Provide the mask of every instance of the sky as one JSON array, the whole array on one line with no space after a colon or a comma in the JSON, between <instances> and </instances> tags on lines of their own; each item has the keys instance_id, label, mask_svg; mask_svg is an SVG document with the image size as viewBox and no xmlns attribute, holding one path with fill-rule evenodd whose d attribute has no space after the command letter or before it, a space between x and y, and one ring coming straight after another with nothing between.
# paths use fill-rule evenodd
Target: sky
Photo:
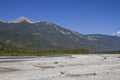
<instances>
[{"instance_id":1,"label":"sky","mask_svg":"<svg viewBox=\"0 0 120 80\"><path fill-rule=\"evenodd\" d=\"M33 20L34 21L49 21L57 24L65 28L73 30L83 34L96 34L115 35L120 35L120 0L0 0L0 18L8 21L12 20L21 16L24 16Z\"/></svg>"}]
</instances>

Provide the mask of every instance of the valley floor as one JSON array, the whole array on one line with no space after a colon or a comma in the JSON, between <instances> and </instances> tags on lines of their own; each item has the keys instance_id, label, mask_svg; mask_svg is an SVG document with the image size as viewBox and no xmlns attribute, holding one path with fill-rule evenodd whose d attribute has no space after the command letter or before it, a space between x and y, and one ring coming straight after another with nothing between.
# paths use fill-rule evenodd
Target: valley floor
<instances>
[{"instance_id":1,"label":"valley floor","mask_svg":"<svg viewBox=\"0 0 120 80\"><path fill-rule=\"evenodd\" d=\"M22 58L18 58L12 59L8 57L0 57L0 80L120 80L120 54L91 54L87 55L73 55L54 57L40 57Z\"/></svg>"}]
</instances>

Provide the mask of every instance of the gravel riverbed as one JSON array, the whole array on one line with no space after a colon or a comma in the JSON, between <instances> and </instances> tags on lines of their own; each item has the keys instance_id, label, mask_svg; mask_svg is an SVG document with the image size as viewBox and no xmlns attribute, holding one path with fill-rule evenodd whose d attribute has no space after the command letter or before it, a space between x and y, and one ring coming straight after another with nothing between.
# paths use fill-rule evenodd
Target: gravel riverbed
<instances>
[{"instance_id":1,"label":"gravel riverbed","mask_svg":"<svg viewBox=\"0 0 120 80\"><path fill-rule=\"evenodd\" d=\"M67 56L43 57L25 57L21 58L13 57L15 58L9 57L0 57L0 80L120 80L120 54L90 54L88 55L71 55Z\"/></svg>"}]
</instances>

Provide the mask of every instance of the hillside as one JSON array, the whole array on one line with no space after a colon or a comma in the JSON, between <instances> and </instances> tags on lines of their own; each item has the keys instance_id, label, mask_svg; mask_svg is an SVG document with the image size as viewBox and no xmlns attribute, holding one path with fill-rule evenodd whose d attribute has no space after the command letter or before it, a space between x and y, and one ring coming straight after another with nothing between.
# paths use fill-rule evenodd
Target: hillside
<instances>
[{"instance_id":1,"label":"hillside","mask_svg":"<svg viewBox=\"0 0 120 80\"><path fill-rule=\"evenodd\" d=\"M26 18L22 17L9 22L4 22L0 21L0 43L4 43L10 45L18 47L35 48L39 48L46 49L44 48L59 49L65 49L82 48L86 48L97 51L120 50L120 37L104 35L96 34L84 35L77 32L66 29L58 25L47 21L33 22L30 20Z\"/></svg>"}]
</instances>

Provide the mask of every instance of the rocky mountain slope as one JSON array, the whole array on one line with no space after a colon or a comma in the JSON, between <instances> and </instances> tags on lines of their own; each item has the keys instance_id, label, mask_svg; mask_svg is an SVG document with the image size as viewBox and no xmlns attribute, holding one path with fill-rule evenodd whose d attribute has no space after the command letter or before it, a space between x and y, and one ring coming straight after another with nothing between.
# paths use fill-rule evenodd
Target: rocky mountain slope
<instances>
[{"instance_id":1,"label":"rocky mountain slope","mask_svg":"<svg viewBox=\"0 0 120 80\"><path fill-rule=\"evenodd\" d=\"M84 35L77 32L66 29L56 24L49 22L46 21L34 22L31 20L27 18L23 17L20 17L12 21L7 22L0 20L0 43L3 43L8 44L13 46L22 47L40 48L51 48L62 49L79 48L87 48L93 50L99 51L110 50L120 50L120 37L104 35L96 34Z\"/></svg>"}]
</instances>

